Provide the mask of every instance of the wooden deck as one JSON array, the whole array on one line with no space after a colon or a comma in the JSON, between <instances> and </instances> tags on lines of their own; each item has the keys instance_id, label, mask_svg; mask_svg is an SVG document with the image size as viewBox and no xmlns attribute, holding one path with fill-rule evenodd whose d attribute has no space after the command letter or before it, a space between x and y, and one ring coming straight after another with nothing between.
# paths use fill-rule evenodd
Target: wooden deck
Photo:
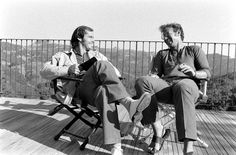
<instances>
[{"instance_id":1,"label":"wooden deck","mask_svg":"<svg viewBox=\"0 0 236 155\"><path fill-rule=\"evenodd\" d=\"M70 154L83 155L81 154L92 155L109 154L110 152L108 146L103 145L103 138L102 129L99 129L94 135L84 151L80 151L79 148L82 140L66 135L61 137L57 142L53 138L59 131L71 118L69 113L63 110L51 117L47 116L48 110L57 104L48 100L26 99L11 98L0 97L0 155L24 155L28 154L37 155L43 155L47 154L51 155ZM199 142L195 142L195 154L203 155L208 154L210 155L223 154L236 155L236 112L215 111L197 110L198 129L202 132L202 138L209 146L208 148L204 148ZM141 126L136 128L132 135L123 137L122 142L122 147L124 150L124 154L145 155L147 154L145 150L150 142L152 133L151 129L141 130ZM174 123L168 127L172 130L171 135L164 144L164 145L159 155L175 155L182 154L182 144L176 141L176 133ZM86 134L87 127L78 123L71 129L78 134ZM121 119L123 122L128 121L127 116L123 112ZM142 143L141 141L144 137L148 138ZM121 106L119 110L124 111ZM139 140L137 140L137 135L139 135Z\"/></svg>"}]
</instances>

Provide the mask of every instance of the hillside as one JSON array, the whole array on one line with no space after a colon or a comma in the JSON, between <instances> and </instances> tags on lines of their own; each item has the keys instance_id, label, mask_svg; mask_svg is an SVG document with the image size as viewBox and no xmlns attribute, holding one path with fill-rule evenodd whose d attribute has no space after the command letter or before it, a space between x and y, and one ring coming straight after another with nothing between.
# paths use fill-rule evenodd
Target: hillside
<instances>
[{"instance_id":1,"label":"hillside","mask_svg":"<svg viewBox=\"0 0 236 155\"><path fill-rule=\"evenodd\" d=\"M231 73L235 71L236 66L235 65L236 61L235 63L235 58L231 58L227 56L221 55L217 53L215 55L211 54L207 55L209 64L212 70L212 73L214 73L214 76L226 75L227 73Z\"/></svg>"}]
</instances>

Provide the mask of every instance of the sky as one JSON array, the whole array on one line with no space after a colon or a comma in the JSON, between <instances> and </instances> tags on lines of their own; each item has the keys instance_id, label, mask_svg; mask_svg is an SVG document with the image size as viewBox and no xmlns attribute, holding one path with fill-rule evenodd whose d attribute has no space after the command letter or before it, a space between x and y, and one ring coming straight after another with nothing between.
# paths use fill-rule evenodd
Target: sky
<instances>
[{"instance_id":1,"label":"sky","mask_svg":"<svg viewBox=\"0 0 236 155\"><path fill-rule=\"evenodd\" d=\"M158 28L160 25L174 22L182 24L185 34L185 41L213 42L236 43L236 0L0 0L0 38L29 39L70 39L72 33L75 28L81 25L85 25L93 27L96 41L105 39L110 40L161 40L161 36Z\"/></svg>"}]
</instances>

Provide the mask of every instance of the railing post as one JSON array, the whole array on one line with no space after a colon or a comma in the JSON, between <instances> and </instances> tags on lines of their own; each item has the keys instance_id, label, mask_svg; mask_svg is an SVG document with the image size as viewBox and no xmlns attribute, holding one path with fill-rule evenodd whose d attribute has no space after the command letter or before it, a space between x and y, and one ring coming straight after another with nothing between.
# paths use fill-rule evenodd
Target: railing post
<instances>
[{"instance_id":1,"label":"railing post","mask_svg":"<svg viewBox=\"0 0 236 155\"><path fill-rule=\"evenodd\" d=\"M125 41L123 41L123 47L122 54L123 52L122 57L123 55L122 64L122 78L124 75L124 69L125 63L124 65L125 61L125 49L124 51L125 47Z\"/></svg>"},{"instance_id":2,"label":"railing post","mask_svg":"<svg viewBox=\"0 0 236 155\"><path fill-rule=\"evenodd\" d=\"M234 52L234 63L233 76L233 81L235 81L235 74L236 62L236 44L234 44L235 51ZM234 83L234 88L235 86L235 82Z\"/></svg>"},{"instance_id":3,"label":"railing post","mask_svg":"<svg viewBox=\"0 0 236 155\"><path fill-rule=\"evenodd\" d=\"M2 90L2 39L0 39L0 98L2 94L3 93Z\"/></svg>"},{"instance_id":4,"label":"railing post","mask_svg":"<svg viewBox=\"0 0 236 155\"><path fill-rule=\"evenodd\" d=\"M142 66L141 69L141 75L143 75L144 70L143 72L144 64L144 41L142 41L142 53L141 66Z\"/></svg>"},{"instance_id":5,"label":"railing post","mask_svg":"<svg viewBox=\"0 0 236 155\"><path fill-rule=\"evenodd\" d=\"M136 81L137 73L137 65L138 53L137 55L138 51L138 41L134 42L136 43L135 50L135 79Z\"/></svg>"},{"instance_id":6,"label":"railing post","mask_svg":"<svg viewBox=\"0 0 236 155\"><path fill-rule=\"evenodd\" d=\"M130 65L131 57L131 41L129 41L129 59L128 63L129 61L128 72L128 80L130 83L130 77L131 65L130 67L131 63Z\"/></svg>"},{"instance_id":7,"label":"railing post","mask_svg":"<svg viewBox=\"0 0 236 155\"><path fill-rule=\"evenodd\" d=\"M228 58L227 58L227 78L229 77L229 61L230 61L230 44L228 44ZM227 80L229 80L227 79Z\"/></svg>"}]
</instances>

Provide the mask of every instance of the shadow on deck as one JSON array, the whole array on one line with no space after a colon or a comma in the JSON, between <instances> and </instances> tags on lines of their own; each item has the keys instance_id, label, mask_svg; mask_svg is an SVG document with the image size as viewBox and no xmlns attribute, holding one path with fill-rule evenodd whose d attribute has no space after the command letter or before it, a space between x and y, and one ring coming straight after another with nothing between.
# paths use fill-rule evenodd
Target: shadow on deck
<instances>
[{"instance_id":1,"label":"shadow on deck","mask_svg":"<svg viewBox=\"0 0 236 155\"><path fill-rule=\"evenodd\" d=\"M108 147L103 144L103 133L101 128L94 135L84 151L80 151L79 148L81 140L68 135L62 136L57 142L53 138L64 126L70 119L71 121L70 115L67 111L63 110L53 116L47 116L48 111L54 107L57 104L48 100L26 99L16 98L8 98L0 97L0 154L38 154L42 155L49 154L71 154L69 155L87 154L91 155L98 154L109 154L110 152ZM195 142L195 154L231 154L236 154L236 112L215 111L197 110L198 129L202 132L202 137L209 146L208 148L204 148L200 143ZM152 132L150 129L140 130L141 126L133 132L133 136L127 136L122 138L122 147L124 150L124 154L128 154L143 155L147 154L146 149L151 140ZM182 144L176 141L176 133L174 123L168 127L172 130L171 135L164 144L163 148L158 154L174 154L172 155L182 154ZM84 125L81 125L81 123L77 123L71 130L78 134L86 134L88 128ZM125 119L125 113L124 111L122 121L126 122L130 120ZM134 140L134 138L139 134L139 140ZM147 139L143 142L139 141L145 137ZM118 109L122 111L122 108Z\"/></svg>"}]
</instances>

